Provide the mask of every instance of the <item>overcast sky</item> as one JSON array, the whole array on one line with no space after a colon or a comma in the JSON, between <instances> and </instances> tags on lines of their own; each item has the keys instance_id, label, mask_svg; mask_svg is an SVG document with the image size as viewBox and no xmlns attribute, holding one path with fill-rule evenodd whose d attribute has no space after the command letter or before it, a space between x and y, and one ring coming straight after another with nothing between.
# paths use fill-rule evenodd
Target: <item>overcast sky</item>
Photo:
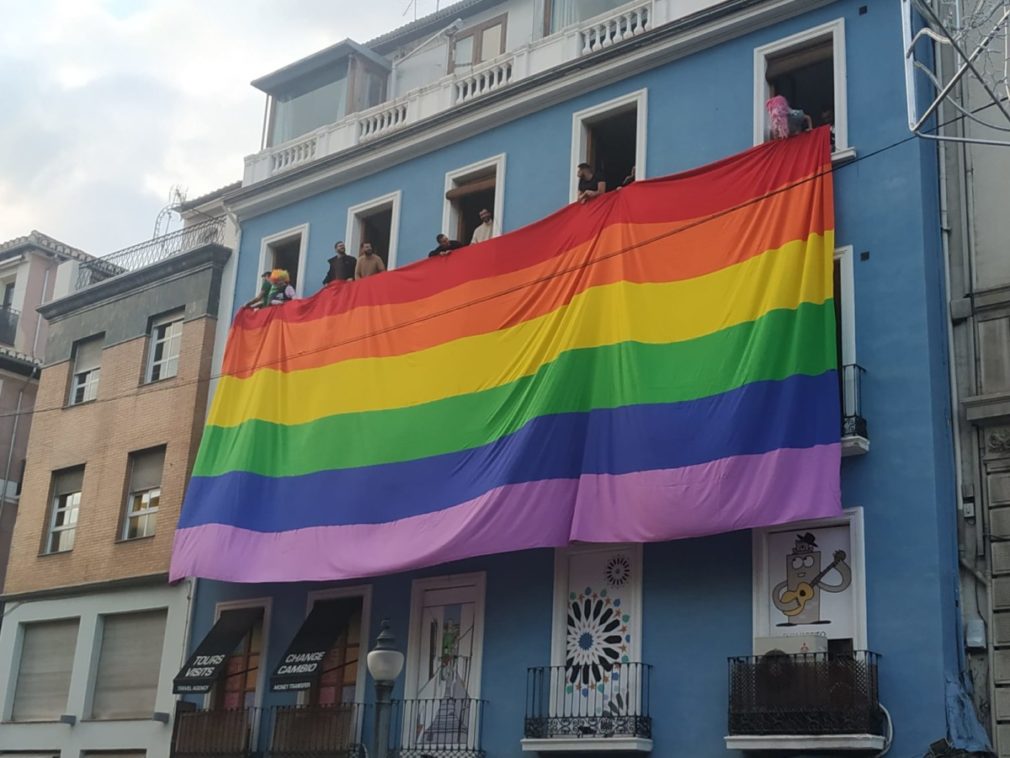
<instances>
[{"instance_id":1,"label":"overcast sky","mask_svg":"<svg viewBox=\"0 0 1010 758\"><path fill-rule=\"evenodd\" d=\"M35 229L99 256L151 237L158 211L167 204L171 187L179 183L193 197L241 178L244 156L258 150L265 97L248 84L251 80L346 37L362 42L414 19L405 0L0 0L0 243ZM417 0L419 15L435 10L435 0Z\"/></svg>"}]
</instances>

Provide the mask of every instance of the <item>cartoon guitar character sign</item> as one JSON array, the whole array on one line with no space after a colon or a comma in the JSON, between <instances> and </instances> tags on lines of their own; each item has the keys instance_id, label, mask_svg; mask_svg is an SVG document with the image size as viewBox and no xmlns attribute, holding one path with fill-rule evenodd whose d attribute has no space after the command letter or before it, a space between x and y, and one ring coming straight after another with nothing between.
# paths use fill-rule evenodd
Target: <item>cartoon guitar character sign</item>
<instances>
[{"instance_id":1,"label":"cartoon guitar character sign","mask_svg":"<svg viewBox=\"0 0 1010 758\"><path fill-rule=\"evenodd\" d=\"M820 591L838 593L847 589L851 583L851 569L846 560L846 553L842 550L834 551L832 563L822 569L822 553L818 550L815 535L808 533L797 535L792 553L786 556L786 580L776 585L772 592L772 599L777 609L787 617L786 621L776 626L791 626L813 624L826 624L832 622L820 619ZM833 583L827 580L830 574L837 574L838 579Z\"/></svg>"}]
</instances>

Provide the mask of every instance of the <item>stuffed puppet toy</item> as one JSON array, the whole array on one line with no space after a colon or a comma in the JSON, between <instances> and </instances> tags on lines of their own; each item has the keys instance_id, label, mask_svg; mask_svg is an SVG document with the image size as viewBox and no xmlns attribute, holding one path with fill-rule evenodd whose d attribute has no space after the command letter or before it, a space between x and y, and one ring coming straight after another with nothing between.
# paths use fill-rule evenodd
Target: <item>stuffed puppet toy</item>
<instances>
[{"instance_id":1,"label":"stuffed puppet toy","mask_svg":"<svg viewBox=\"0 0 1010 758\"><path fill-rule=\"evenodd\" d=\"M785 139L812 128L812 119L803 111L799 109L791 109L786 98L777 94L768 100L765 107L767 112L770 139L774 140Z\"/></svg>"}]
</instances>

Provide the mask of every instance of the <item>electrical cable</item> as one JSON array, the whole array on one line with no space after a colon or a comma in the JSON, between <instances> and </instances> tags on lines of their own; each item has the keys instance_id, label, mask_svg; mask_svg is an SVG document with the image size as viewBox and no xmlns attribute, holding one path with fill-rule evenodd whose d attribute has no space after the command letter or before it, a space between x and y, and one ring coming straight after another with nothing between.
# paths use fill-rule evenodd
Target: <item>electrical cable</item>
<instances>
[{"instance_id":1,"label":"electrical cable","mask_svg":"<svg viewBox=\"0 0 1010 758\"><path fill-rule=\"evenodd\" d=\"M827 175L837 173L919 139L916 134L910 135L852 159L837 167L832 166L799 180L738 204L664 232L653 237L550 273L436 312L331 343L325 346L290 354L281 359L239 369L233 372L215 374L159 387L142 386L128 392L88 401L89 406L116 401L141 394L148 395L164 391L174 391L185 387L213 381L236 373L240 374L277 365L285 361L332 350L440 317L523 290L624 254L634 249L660 241L724 217ZM68 406L60 404L18 413L0 413L0 419L21 415L31 416L65 410ZM965 118L959 115L949 121L938 125L938 129ZM978 109L983 110L993 106L989 104Z\"/></svg>"}]
</instances>

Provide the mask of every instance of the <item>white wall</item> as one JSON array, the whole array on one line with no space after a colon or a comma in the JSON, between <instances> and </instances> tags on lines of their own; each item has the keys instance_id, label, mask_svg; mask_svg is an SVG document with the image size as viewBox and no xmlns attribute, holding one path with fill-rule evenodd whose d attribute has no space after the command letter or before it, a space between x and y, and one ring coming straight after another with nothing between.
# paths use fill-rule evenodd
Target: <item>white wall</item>
<instances>
[{"instance_id":1,"label":"white wall","mask_svg":"<svg viewBox=\"0 0 1010 758\"><path fill-rule=\"evenodd\" d=\"M155 711L174 715L176 697L172 693L172 681L184 662L190 589L189 581L173 586L164 585L24 602L9 602L0 632L0 714L10 716L17 676L17 658L21 628L24 623L79 617L79 628L67 706L64 713L76 716L77 724L48 723L4 723L0 731L0 751L43 751L62 754L63 758L79 758L81 751L118 750L146 751L147 758L168 758L172 725L152 720L87 721L86 704L93 688L100 641L98 635L100 615L167 608L167 619Z\"/></svg>"}]
</instances>

